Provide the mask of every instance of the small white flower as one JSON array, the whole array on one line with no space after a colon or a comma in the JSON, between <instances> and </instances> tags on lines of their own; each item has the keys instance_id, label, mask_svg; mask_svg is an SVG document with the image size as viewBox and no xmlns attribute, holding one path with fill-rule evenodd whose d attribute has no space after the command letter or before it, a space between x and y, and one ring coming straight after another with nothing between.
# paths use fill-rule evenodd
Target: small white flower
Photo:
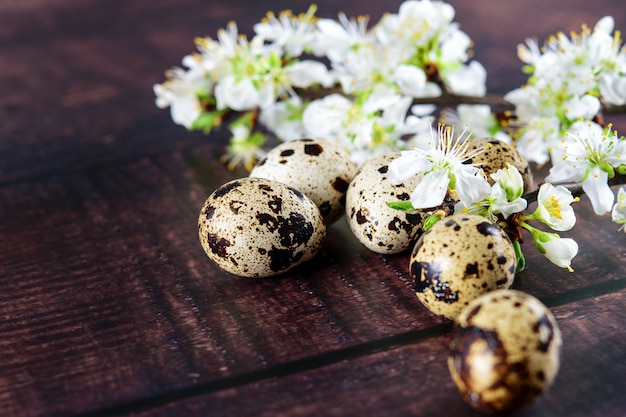
<instances>
[{"instance_id":1,"label":"small white flower","mask_svg":"<svg viewBox=\"0 0 626 417\"><path fill-rule=\"evenodd\" d=\"M352 100L338 94L332 94L312 102L306 107L302 115L302 121L306 135L316 137L337 143L348 151L357 165L369 157L382 152L390 152L405 148L403 137L407 135L414 135L424 129L424 125L416 115L406 115L411 105L411 97L396 94L376 93L367 94L365 93Z\"/></svg>"},{"instance_id":2,"label":"small white flower","mask_svg":"<svg viewBox=\"0 0 626 417\"><path fill-rule=\"evenodd\" d=\"M469 36L464 32L460 30L456 24L451 24L446 29L441 38L441 56L440 61L445 65L445 63L467 62L468 56L467 52L472 42Z\"/></svg>"},{"instance_id":3,"label":"small white flower","mask_svg":"<svg viewBox=\"0 0 626 417\"><path fill-rule=\"evenodd\" d=\"M332 62L340 62L350 50L357 50L364 45L371 45L373 41L372 37L367 29L368 18L364 17L359 17L355 19L348 19L343 12L338 15L339 22L332 19L320 19L316 24L317 30L312 45L313 53L318 56L326 56Z\"/></svg>"},{"instance_id":4,"label":"small white flower","mask_svg":"<svg viewBox=\"0 0 626 417\"><path fill-rule=\"evenodd\" d=\"M501 214L506 219L513 214L521 212L525 210L527 206L527 200L521 197L523 193L524 185L522 176L514 166L510 165L507 168L499 170L491 175L495 182L491 187L491 193L479 201L474 202L470 207L463 207L461 202L455 208L455 212L465 210L470 213L477 214L488 218L493 222L498 222L497 214Z\"/></svg>"},{"instance_id":5,"label":"small white flower","mask_svg":"<svg viewBox=\"0 0 626 417\"><path fill-rule=\"evenodd\" d=\"M389 164L388 178L396 185L419 173L423 173L423 178L411 195L411 202L414 208L430 208L440 205L449 189L455 191L464 206L469 207L472 203L482 200L484 196L489 194L491 189L481 169L472 164L464 163L483 151L483 149L469 151L469 135L465 136L467 129L454 138L454 131L452 127L439 125L437 138L432 138L435 143L428 149L415 149L402 152L401 156Z\"/></svg>"},{"instance_id":6,"label":"small white flower","mask_svg":"<svg viewBox=\"0 0 626 417\"><path fill-rule=\"evenodd\" d=\"M156 105L160 108L170 107L171 117L174 122L189 129L202 111L202 107L198 95L201 94L207 94L210 90L213 82L206 75L201 65L194 65L198 61L191 59L185 59L184 63L191 65L187 71L182 68L173 68L166 73L168 80L161 84L154 84L153 89L156 96Z\"/></svg>"},{"instance_id":7,"label":"small white flower","mask_svg":"<svg viewBox=\"0 0 626 417\"><path fill-rule=\"evenodd\" d=\"M546 258L554 264L562 268L567 268L570 272L574 272L571 266L572 259L578 254L578 245L573 239L567 238L561 238L558 234L545 232L530 226L527 222L521 221L520 226L530 231L537 248Z\"/></svg>"},{"instance_id":8,"label":"small white flower","mask_svg":"<svg viewBox=\"0 0 626 417\"><path fill-rule=\"evenodd\" d=\"M238 166L243 166L250 172L257 162L267 154L261 149L267 138L260 132L253 132L252 127L254 120L254 112L249 112L242 115L236 120L228 125L232 135L229 145L226 148L226 154L222 156L221 160L226 163L229 170L233 170Z\"/></svg>"},{"instance_id":9,"label":"small white flower","mask_svg":"<svg viewBox=\"0 0 626 417\"><path fill-rule=\"evenodd\" d=\"M509 164L508 164L507 168L501 169L491 175L492 179L505 191L508 201L514 201L522 196L524 189L524 184L522 176L517 168Z\"/></svg>"},{"instance_id":10,"label":"small white flower","mask_svg":"<svg viewBox=\"0 0 626 417\"><path fill-rule=\"evenodd\" d=\"M486 78L487 74L483 65L476 61L472 61L471 63L449 73L445 78L451 92L458 94L470 96L484 96L486 92Z\"/></svg>"},{"instance_id":11,"label":"small white flower","mask_svg":"<svg viewBox=\"0 0 626 417\"><path fill-rule=\"evenodd\" d=\"M335 82L334 77L329 72L326 66L322 63L310 60L304 60L290 65L284 68L285 75L291 85L286 87L287 90L290 86L304 88L309 87L315 84L319 84L323 87L328 88Z\"/></svg>"},{"instance_id":12,"label":"small white flower","mask_svg":"<svg viewBox=\"0 0 626 417\"><path fill-rule=\"evenodd\" d=\"M517 54L521 61L527 64L532 65L536 65L541 58L542 54L540 47L535 39L527 39L525 44L519 44L517 48Z\"/></svg>"},{"instance_id":13,"label":"small white flower","mask_svg":"<svg viewBox=\"0 0 626 417\"><path fill-rule=\"evenodd\" d=\"M444 110L441 115L446 124L451 125L462 125L466 124L472 129L472 137L477 138L494 138L507 144L511 143L512 139L509 135L501 130L500 124L492 112L491 107L488 105L461 104L457 106L456 111L452 110Z\"/></svg>"},{"instance_id":14,"label":"small white flower","mask_svg":"<svg viewBox=\"0 0 626 417\"><path fill-rule=\"evenodd\" d=\"M622 105L626 103L626 75L612 74L602 74L599 79L599 83L600 93L603 99L607 102L614 105Z\"/></svg>"},{"instance_id":15,"label":"small white flower","mask_svg":"<svg viewBox=\"0 0 626 417\"><path fill-rule=\"evenodd\" d=\"M521 135L517 139L515 143L516 149L529 161L535 162L541 165L547 163L550 158L550 151L558 142L560 130L560 123L557 117L541 118L537 117L527 121Z\"/></svg>"},{"instance_id":16,"label":"small white flower","mask_svg":"<svg viewBox=\"0 0 626 417\"><path fill-rule=\"evenodd\" d=\"M257 89L251 79L245 79L239 80L233 75L229 75L220 80L215 87L214 92L218 109L230 108L236 111L245 111L254 109L260 105L263 97L268 96ZM264 91L266 92L270 85L264 85Z\"/></svg>"},{"instance_id":17,"label":"small white flower","mask_svg":"<svg viewBox=\"0 0 626 417\"><path fill-rule=\"evenodd\" d=\"M295 96L275 103L271 106L263 109L259 112L259 121L269 130L273 133L282 141L289 141L305 137L306 133L302 121L302 114L304 105L299 97Z\"/></svg>"},{"instance_id":18,"label":"small white flower","mask_svg":"<svg viewBox=\"0 0 626 417\"><path fill-rule=\"evenodd\" d=\"M492 186L492 190L490 198L490 211L495 214L500 213L506 220L511 214L519 213L525 210L527 206L527 201L520 197L514 199L510 199L509 194L503 187L501 183L498 182Z\"/></svg>"},{"instance_id":19,"label":"small white flower","mask_svg":"<svg viewBox=\"0 0 626 417\"><path fill-rule=\"evenodd\" d=\"M579 118L590 120L600 111L601 105L600 100L596 97L586 94L582 96L574 96L568 101L564 103L563 107L568 119L572 120L581 119Z\"/></svg>"},{"instance_id":20,"label":"small white flower","mask_svg":"<svg viewBox=\"0 0 626 417\"><path fill-rule=\"evenodd\" d=\"M567 188L560 186L556 187L549 183L545 183L540 187L537 199L538 206L533 216L534 219L542 222L557 231L566 231L571 229L576 223L576 217L573 209L570 204L579 200L573 197L571 193Z\"/></svg>"},{"instance_id":21,"label":"small white flower","mask_svg":"<svg viewBox=\"0 0 626 417\"><path fill-rule=\"evenodd\" d=\"M567 238L562 238L556 234L543 232L535 239L535 243L540 252L549 260L554 264L562 268L567 268L570 272L574 272L571 266L572 259L578 254L578 244L573 239Z\"/></svg>"},{"instance_id":22,"label":"small white flower","mask_svg":"<svg viewBox=\"0 0 626 417\"><path fill-rule=\"evenodd\" d=\"M621 225L618 231L622 230L626 231L626 191L623 187L619 189L617 196L617 200L612 210L612 221Z\"/></svg>"},{"instance_id":23,"label":"small white flower","mask_svg":"<svg viewBox=\"0 0 626 417\"><path fill-rule=\"evenodd\" d=\"M274 47L282 49L292 57L300 56L309 46L313 41L315 34L314 15L317 7L313 5L308 9L306 13L295 16L288 10L282 11L277 18L271 11L261 22L254 25L254 30L257 36L265 42L272 42Z\"/></svg>"},{"instance_id":24,"label":"small white flower","mask_svg":"<svg viewBox=\"0 0 626 417\"><path fill-rule=\"evenodd\" d=\"M411 65L401 65L393 72L393 79L396 83L403 94L413 97L424 97L426 94L427 78L425 73L421 68ZM436 97L442 92L438 88L438 91L434 92Z\"/></svg>"},{"instance_id":25,"label":"small white flower","mask_svg":"<svg viewBox=\"0 0 626 417\"><path fill-rule=\"evenodd\" d=\"M455 13L453 6L444 2L439 1L421 0L408 0L401 4L397 14L387 13L376 26L376 34L383 44L401 43L409 50L413 50L417 46L421 46L425 45L435 37L444 31L447 26L451 23L454 17Z\"/></svg>"},{"instance_id":26,"label":"small white flower","mask_svg":"<svg viewBox=\"0 0 626 417\"><path fill-rule=\"evenodd\" d=\"M608 184L609 173L616 167L626 162L626 141L620 140L615 132L611 133L610 128L606 133L597 123L580 121L573 124L562 143L561 150L563 156L560 160L556 160L545 181L555 183L569 181L575 181L582 182L582 188L589 198L596 214L602 215L610 211L613 205L614 196Z\"/></svg>"}]
</instances>

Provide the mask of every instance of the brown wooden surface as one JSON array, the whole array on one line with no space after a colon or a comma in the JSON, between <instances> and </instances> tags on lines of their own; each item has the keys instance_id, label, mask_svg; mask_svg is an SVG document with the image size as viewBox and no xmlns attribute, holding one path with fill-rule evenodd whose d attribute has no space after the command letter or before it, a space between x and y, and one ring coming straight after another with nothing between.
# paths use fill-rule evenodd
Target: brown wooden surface
<instances>
[{"instance_id":1,"label":"brown wooden surface","mask_svg":"<svg viewBox=\"0 0 626 417\"><path fill-rule=\"evenodd\" d=\"M382 256L368 252L352 236L344 220L332 226L320 255L313 261L281 277L261 280L236 278L218 270L203 253L196 235L197 214L205 198L219 185L243 173L229 172L218 161L227 137L224 132L205 137L172 124L168 111L155 108L151 84L163 81L163 72L192 50L194 37L214 34L232 18L244 33L269 10L305 11L309 3L298 1L98 0L83 2L64 0L0 1L0 416L291 416L474 415L455 390L445 364L450 323L427 312L415 298L407 270L407 255ZM581 247L572 274L552 266L526 243L528 268L517 276L514 287L536 295L552 308L564 336L562 368L553 387L521 416L626 416L626 265L626 238L607 217L597 218L583 197L577 227L567 235L577 238ZM613 14L618 29L626 30L626 10L620 2L609 0L559 2L555 0L508 2L454 0L456 19L475 42L475 57L487 67L489 91L503 93L525 82L514 48L528 36L544 37L559 30L578 30L583 21L592 26L602 15ZM349 15L369 14L374 22L386 11L396 11L400 2L329 0L317 2L320 16L334 17L341 9ZM614 119L617 130L626 131L624 117Z\"/></svg>"}]
</instances>

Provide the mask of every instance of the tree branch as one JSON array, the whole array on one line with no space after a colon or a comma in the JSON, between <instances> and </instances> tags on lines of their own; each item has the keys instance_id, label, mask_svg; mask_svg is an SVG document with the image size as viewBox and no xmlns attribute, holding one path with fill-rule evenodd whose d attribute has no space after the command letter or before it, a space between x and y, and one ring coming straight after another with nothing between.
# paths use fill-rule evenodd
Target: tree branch
<instances>
[{"instance_id":1,"label":"tree branch","mask_svg":"<svg viewBox=\"0 0 626 417\"><path fill-rule=\"evenodd\" d=\"M574 197L579 197L585 194L581 183L564 183L560 184L552 184L556 186L560 185L565 187L571 192ZM609 186L614 186L619 185L626 184L626 175L620 175L616 175L608 181ZM539 190L538 189L531 192L527 193L521 196L529 203L536 202Z\"/></svg>"},{"instance_id":2,"label":"tree branch","mask_svg":"<svg viewBox=\"0 0 626 417\"><path fill-rule=\"evenodd\" d=\"M511 111L515 109L515 105L504 99L504 95L494 94L487 94L483 96L469 96L450 93L444 91L439 97L414 98L413 104L431 104L440 108L449 107L455 107L460 104L486 104L500 111ZM320 88L306 89L297 89L295 90L299 96L313 100L322 98L331 94L339 94L348 97L352 97L343 93L339 87L324 89ZM603 113L610 114L621 114L626 113L626 105L619 105L619 106L603 103Z\"/></svg>"}]
</instances>

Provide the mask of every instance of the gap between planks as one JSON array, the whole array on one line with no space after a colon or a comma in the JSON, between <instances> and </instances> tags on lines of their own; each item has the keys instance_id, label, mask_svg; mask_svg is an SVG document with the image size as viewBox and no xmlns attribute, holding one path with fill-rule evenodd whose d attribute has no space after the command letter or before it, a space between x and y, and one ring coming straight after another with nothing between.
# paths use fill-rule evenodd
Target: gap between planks
<instances>
[{"instance_id":1,"label":"gap between planks","mask_svg":"<svg viewBox=\"0 0 626 417\"><path fill-rule=\"evenodd\" d=\"M136 400L121 403L97 410L76 414L72 417L110 417L145 411L174 402L238 387L274 378L278 378L296 374L334 364L339 362L373 354L416 343L435 337L441 336L450 332L452 328L452 322L446 322L423 329L419 329L384 338L363 343L343 349L327 352L313 356L234 376L178 389L153 397L140 398ZM626 277L615 280L601 283L573 290L550 297L541 298L542 302L549 308L563 305L616 292L626 288Z\"/></svg>"}]
</instances>

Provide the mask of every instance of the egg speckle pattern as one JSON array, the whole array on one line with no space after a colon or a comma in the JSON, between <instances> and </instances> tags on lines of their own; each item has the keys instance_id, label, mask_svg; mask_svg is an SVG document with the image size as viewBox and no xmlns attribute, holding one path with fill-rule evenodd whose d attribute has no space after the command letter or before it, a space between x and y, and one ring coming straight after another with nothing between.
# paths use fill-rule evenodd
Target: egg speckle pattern
<instances>
[{"instance_id":1,"label":"egg speckle pattern","mask_svg":"<svg viewBox=\"0 0 626 417\"><path fill-rule=\"evenodd\" d=\"M455 214L444 218L436 223L419 238L412 251L409 264L409 273L415 281L415 289L417 297L431 312L453 320L469 302L481 295L493 290L509 288L513 283L516 266L516 257L513 245L504 231L481 216L469 214Z\"/></svg>"},{"instance_id":2,"label":"egg speckle pattern","mask_svg":"<svg viewBox=\"0 0 626 417\"><path fill-rule=\"evenodd\" d=\"M498 290L482 296L471 302L459 315L455 322L448 365L454 381L466 401L473 407L482 411L494 412L509 412L529 405L550 386L558 373L562 341L558 324L549 310L533 296L516 290Z\"/></svg>"},{"instance_id":3,"label":"egg speckle pattern","mask_svg":"<svg viewBox=\"0 0 626 417\"><path fill-rule=\"evenodd\" d=\"M258 178L243 178L228 182L214 191L205 202L201 210L198 223L201 244L208 257L224 270L236 275L248 277L266 277L285 272L299 264L312 258L320 249L326 234L326 227L318 208L309 198L296 189L275 181Z\"/></svg>"},{"instance_id":4,"label":"egg speckle pattern","mask_svg":"<svg viewBox=\"0 0 626 417\"><path fill-rule=\"evenodd\" d=\"M494 181L489 174L494 173L501 169L505 169L509 164L517 168L521 175L524 183L524 192L530 192L533 188L533 176L529 165L525 158L520 154L514 146L492 138L482 138L478 139L473 139L470 143L470 150L484 148L484 151L471 159L471 163L477 164L485 173L487 180L493 185Z\"/></svg>"},{"instance_id":5,"label":"egg speckle pattern","mask_svg":"<svg viewBox=\"0 0 626 417\"><path fill-rule=\"evenodd\" d=\"M398 153L377 156L369 160L361 166L351 183L346 194L346 213L351 231L360 242L369 249L377 253L388 254L400 253L410 248L422 231L423 218L422 214L410 214L389 207L387 203L397 201L406 201L410 199L410 194L417 186L420 180L420 176L415 176L400 185L394 185L387 177L388 164L401 155Z\"/></svg>"},{"instance_id":6,"label":"egg speckle pattern","mask_svg":"<svg viewBox=\"0 0 626 417\"><path fill-rule=\"evenodd\" d=\"M356 168L347 152L337 144L328 141L315 139L300 139L283 143L270 150L266 156L252 170L248 176L270 179L281 182L299 190L310 198L318 207L324 218L326 224L331 224L340 218L344 213L345 195L351 180L356 172Z\"/></svg>"}]
</instances>

